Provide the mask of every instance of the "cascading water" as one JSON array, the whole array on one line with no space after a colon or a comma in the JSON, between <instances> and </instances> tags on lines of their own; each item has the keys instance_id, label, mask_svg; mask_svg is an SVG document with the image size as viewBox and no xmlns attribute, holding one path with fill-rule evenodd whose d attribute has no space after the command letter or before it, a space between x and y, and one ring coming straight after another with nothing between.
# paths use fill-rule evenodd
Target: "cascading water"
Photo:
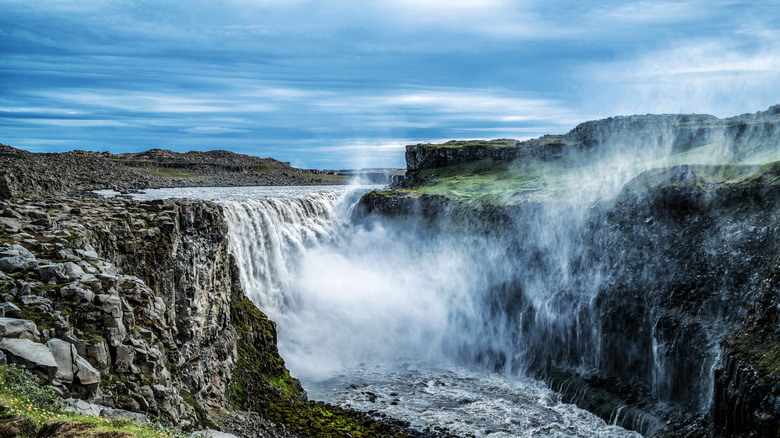
<instances>
[{"instance_id":1,"label":"cascading water","mask_svg":"<svg viewBox=\"0 0 780 438\"><path fill-rule=\"evenodd\" d=\"M707 116L655 116L647 118L630 117L582 125L569 134L589 145L554 162L536 162L537 178L549 183L551 196L534 195L519 207L505 206L503 218L480 217L477 223L459 222L457 212L443 212L436 224L426 224L413 214L401 219L350 216L349 209L361 194L340 188L203 189L175 195L215 200L223 205L229 225L230 247L240 266L241 281L250 298L279 325L280 350L294 376L301 377L311 396L404 418L421 428L439 424L460 435L547 436L617 436L630 434L560 401L560 397L525 375L538 376L572 400L582 401L588 389L571 376L600 375L628 382L649 398L698 413L707 411L712 395L712 374L718 360L720 339L733 329L748 305L742 298L756 289L761 277L752 274L750 261L760 237L761 218L719 217L698 209L681 190L697 190L699 176L686 166L649 175L634 193L627 183L647 169L683 164L760 163L775 156L775 131L759 124L748 128L698 129L693 122L705 125L713 121ZM613 424L646 431L651 421L636 406L620 400L603 416ZM668 193L654 189L653 177L674 188ZM686 295L696 296L693 310ZM684 235L690 244L675 244Z\"/></svg>"}]
</instances>

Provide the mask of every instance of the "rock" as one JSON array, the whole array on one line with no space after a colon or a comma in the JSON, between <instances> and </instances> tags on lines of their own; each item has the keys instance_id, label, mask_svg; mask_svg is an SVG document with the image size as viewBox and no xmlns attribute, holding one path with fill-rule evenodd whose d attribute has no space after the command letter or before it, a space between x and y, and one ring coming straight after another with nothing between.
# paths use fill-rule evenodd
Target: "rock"
<instances>
[{"instance_id":1,"label":"rock","mask_svg":"<svg viewBox=\"0 0 780 438\"><path fill-rule=\"evenodd\" d=\"M102 411L105 407L82 400L73 398L69 398L62 401L66 404L65 411L72 412L81 415L100 416Z\"/></svg>"},{"instance_id":2,"label":"rock","mask_svg":"<svg viewBox=\"0 0 780 438\"><path fill-rule=\"evenodd\" d=\"M30 307L41 304L51 305L51 300L40 296L34 295L24 295L19 298L22 303L26 306Z\"/></svg>"},{"instance_id":3,"label":"rock","mask_svg":"<svg viewBox=\"0 0 780 438\"><path fill-rule=\"evenodd\" d=\"M15 318L21 318L21 310L17 306L10 302L5 302L0 305L0 317Z\"/></svg>"},{"instance_id":4,"label":"rock","mask_svg":"<svg viewBox=\"0 0 780 438\"><path fill-rule=\"evenodd\" d=\"M16 339L4 338L0 340L0 350L6 354L8 363L22 366L29 369L34 373L43 378L46 383L50 383L54 378L58 369L58 365L50 350L43 344L37 343L27 339Z\"/></svg>"},{"instance_id":5,"label":"rock","mask_svg":"<svg viewBox=\"0 0 780 438\"><path fill-rule=\"evenodd\" d=\"M48 265L42 266L38 268L39 275L44 283L48 283L54 281L72 281L81 279L85 274L82 268L73 262L65 262L67 263Z\"/></svg>"},{"instance_id":6,"label":"rock","mask_svg":"<svg viewBox=\"0 0 780 438\"><path fill-rule=\"evenodd\" d=\"M218 431L212 429L203 430L194 432L188 438L238 438L237 436L232 434Z\"/></svg>"},{"instance_id":7,"label":"rock","mask_svg":"<svg viewBox=\"0 0 780 438\"><path fill-rule=\"evenodd\" d=\"M80 356L76 355L75 358L75 378L84 386L96 385L100 383L101 379L100 372L93 367L87 360Z\"/></svg>"},{"instance_id":8,"label":"rock","mask_svg":"<svg viewBox=\"0 0 780 438\"><path fill-rule=\"evenodd\" d=\"M0 352L0 365L6 365L7 363L7 359L5 354L1 351Z\"/></svg>"},{"instance_id":9,"label":"rock","mask_svg":"<svg viewBox=\"0 0 780 438\"><path fill-rule=\"evenodd\" d=\"M135 355L134 349L132 346L122 345L116 345L116 356L114 364L117 370L121 372L127 372L130 370L130 366L133 364Z\"/></svg>"},{"instance_id":10,"label":"rock","mask_svg":"<svg viewBox=\"0 0 780 438\"><path fill-rule=\"evenodd\" d=\"M14 318L0 317L0 338L5 338L26 339L31 341L38 342L40 335L36 325L33 321Z\"/></svg>"},{"instance_id":11,"label":"rock","mask_svg":"<svg viewBox=\"0 0 780 438\"><path fill-rule=\"evenodd\" d=\"M120 409L106 408L102 408L100 415L104 418L110 420L117 420L115 419L127 420L135 422L146 423L150 423L149 418L143 414Z\"/></svg>"},{"instance_id":12,"label":"rock","mask_svg":"<svg viewBox=\"0 0 780 438\"><path fill-rule=\"evenodd\" d=\"M0 258L0 270L7 272L12 273L23 271L29 268L31 264L30 265L29 259L19 256L12 257L8 257Z\"/></svg>"},{"instance_id":13,"label":"rock","mask_svg":"<svg viewBox=\"0 0 780 438\"><path fill-rule=\"evenodd\" d=\"M71 344L56 338L47 341L46 345L51 352L58 366L55 379L63 383L69 384L73 382L74 376L74 364L77 353L74 346Z\"/></svg>"},{"instance_id":14,"label":"rock","mask_svg":"<svg viewBox=\"0 0 780 438\"><path fill-rule=\"evenodd\" d=\"M92 345L86 347L88 361L98 370L101 372L106 372L109 368L111 359L110 357L108 348L105 341L100 341Z\"/></svg>"},{"instance_id":15,"label":"rock","mask_svg":"<svg viewBox=\"0 0 780 438\"><path fill-rule=\"evenodd\" d=\"M90 303L94 301L95 295L91 290L81 287L77 284L72 284L62 287L59 292L62 297L74 299L81 302L86 302Z\"/></svg>"}]
</instances>

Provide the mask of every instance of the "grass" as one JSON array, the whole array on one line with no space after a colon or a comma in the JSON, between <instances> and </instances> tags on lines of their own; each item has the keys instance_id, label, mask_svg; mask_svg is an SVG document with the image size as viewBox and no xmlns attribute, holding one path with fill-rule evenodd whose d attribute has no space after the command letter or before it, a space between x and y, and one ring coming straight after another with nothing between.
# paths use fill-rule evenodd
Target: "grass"
<instances>
[{"instance_id":1,"label":"grass","mask_svg":"<svg viewBox=\"0 0 780 438\"><path fill-rule=\"evenodd\" d=\"M159 425L150 423L144 424L121 419L111 420L97 416L79 415L65 411L64 405L52 387L42 387L37 377L25 369L17 368L13 365L0 365L0 417L5 419L14 418L25 420L31 426L30 435L20 435L21 438L31 438L40 432L44 436L62 436L131 438L183 438L184 436ZM44 435L45 430L51 430L52 435Z\"/></svg>"},{"instance_id":2,"label":"grass","mask_svg":"<svg viewBox=\"0 0 780 438\"><path fill-rule=\"evenodd\" d=\"M484 147L496 149L510 147L515 147L517 143L515 140L505 139L496 139L494 140L470 140L462 141L454 140L439 144L426 144L420 145L427 149L454 148L477 147Z\"/></svg>"},{"instance_id":3,"label":"grass","mask_svg":"<svg viewBox=\"0 0 780 438\"><path fill-rule=\"evenodd\" d=\"M501 205L558 200L585 203L613 197L628 183L639 186L650 176L660 175L673 166L690 165L702 182L710 185L743 183L762 178L761 182L769 182L776 173L776 164L780 159L780 151L770 149L738 160L719 144L709 143L669 155L654 147L632 149L617 147L604 151L572 152L562 158L553 160L522 159L511 162L498 162L488 159L420 171L418 176L419 184L403 191L415 195L438 195L462 202ZM449 142L436 147L465 147L476 142ZM544 142L560 142L560 136L545 136L538 140Z\"/></svg>"}]
</instances>

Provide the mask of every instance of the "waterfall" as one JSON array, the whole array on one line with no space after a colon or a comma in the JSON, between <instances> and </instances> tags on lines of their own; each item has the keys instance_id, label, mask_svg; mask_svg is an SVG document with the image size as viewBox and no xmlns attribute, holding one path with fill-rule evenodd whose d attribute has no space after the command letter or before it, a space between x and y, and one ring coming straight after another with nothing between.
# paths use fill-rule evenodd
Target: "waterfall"
<instances>
[{"instance_id":1,"label":"waterfall","mask_svg":"<svg viewBox=\"0 0 780 438\"><path fill-rule=\"evenodd\" d=\"M295 305L296 297L291 294L299 263L310 248L338 240L342 225L336 211L337 206L345 197L345 193L328 192L311 194L303 197L246 199L240 201L230 200L222 202L229 228L228 236L230 248L239 266L240 280L249 298L274 319L283 316L290 307Z\"/></svg>"}]
</instances>

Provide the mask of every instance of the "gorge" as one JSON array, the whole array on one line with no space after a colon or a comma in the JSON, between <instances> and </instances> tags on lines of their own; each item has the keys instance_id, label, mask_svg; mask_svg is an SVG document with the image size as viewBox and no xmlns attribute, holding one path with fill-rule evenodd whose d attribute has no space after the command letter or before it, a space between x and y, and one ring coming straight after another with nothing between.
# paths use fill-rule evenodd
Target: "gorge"
<instances>
[{"instance_id":1,"label":"gorge","mask_svg":"<svg viewBox=\"0 0 780 438\"><path fill-rule=\"evenodd\" d=\"M76 199L46 194L3 203L3 300L23 308L22 316L38 324L40 340L65 339L104 376L99 385L70 382L67 393L98 403L198 427L216 427L237 435L372 436L399 434L477 436L776 436L780 430L780 401L777 266L780 196L780 107L724 120L709 116L630 116L583 123L567 134L524 141L502 140L407 146L407 176L389 188L214 188L149 190L133 199ZM366 428L346 430L323 421L322 405L306 401L301 385L289 376L300 378L310 397L339 405L341 414ZM347 408L407 421L405 426L377 425ZM280 358L276 351L276 326L243 298L244 294L278 326ZM64 268L70 260L82 273Z\"/></svg>"}]
</instances>

